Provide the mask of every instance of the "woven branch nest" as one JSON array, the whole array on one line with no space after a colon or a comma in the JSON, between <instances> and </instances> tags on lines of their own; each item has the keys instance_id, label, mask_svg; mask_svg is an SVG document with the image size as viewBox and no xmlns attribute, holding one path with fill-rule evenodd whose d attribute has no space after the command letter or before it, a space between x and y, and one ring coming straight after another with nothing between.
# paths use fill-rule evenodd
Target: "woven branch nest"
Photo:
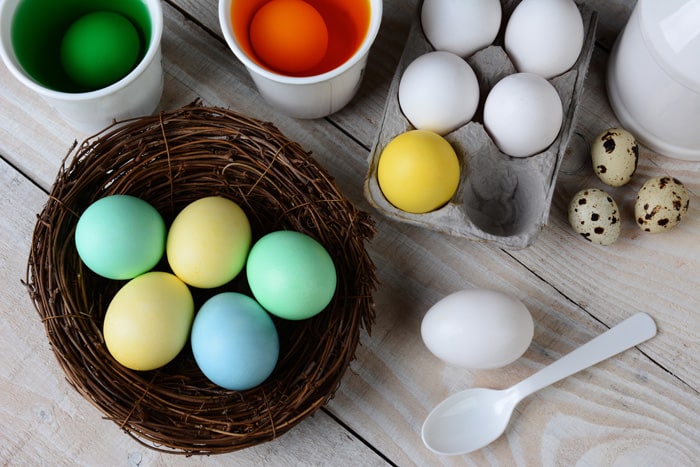
<instances>
[{"instance_id":1,"label":"woven branch nest","mask_svg":"<svg viewBox=\"0 0 700 467\"><path fill-rule=\"evenodd\" d=\"M273 126L221 108L207 108L195 104L172 112L120 122L70 150L36 225L28 264L26 286L43 322L50 344L71 385L129 434L149 448L183 454L212 454L237 450L277 438L325 404L333 395L357 348L361 328L369 332L374 318L372 295L376 285L375 270L363 244L375 234L372 219L344 198L331 178L298 144L288 140ZM121 366L108 353L102 335L103 317L110 300L124 282L101 278L84 266L77 255L73 237L79 214L96 199L113 194L132 194L152 203L169 223L185 205L201 197L219 195L236 201L248 214L255 239L273 230L291 229L306 233L324 245L335 262L339 281L333 300L323 312L306 321L276 321L280 338L280 359L272 375L261 386L245 391L225 390L208 381L198 369L188 344L175 360L159 370L138 373ZM222 289L249 293L245 279L238 279L220 289L205 291L192 290L197 305ZM155 267L164 271L168 263Z\"/></svg>"}]
</instances>

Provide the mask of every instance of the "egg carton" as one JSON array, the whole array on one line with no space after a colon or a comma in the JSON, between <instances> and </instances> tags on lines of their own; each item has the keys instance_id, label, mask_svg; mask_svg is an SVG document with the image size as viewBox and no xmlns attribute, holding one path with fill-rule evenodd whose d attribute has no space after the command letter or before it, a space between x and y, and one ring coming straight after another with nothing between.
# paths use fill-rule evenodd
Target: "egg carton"
<instances>
[{"instance_id":1,"label":"egg carton","mask_svg":"<svg viewBox=\"0 0 700 467\"><path fill-rule=\"evenodd\" d=\"M369 203L382 214L395 220L478 241L489 242L508 249L521 249L531 245L547 222L558 170L572 134L587 71L594 46L597 23L597 13L579 4L584 26L584 42L578 60L569 71L550 80L562 100L564 115L561 130L552 144L544 151L526 158L511 157L501 152L482 125L484 101L492 87L502 78L517 71L501 44L505 26L517 2L503 1L501 30L493 45L479 51L466 60L477 75L480 89L480 102L474 117L469 123L444 136L460 158L461 178L457 192L447 204L436 210L422 214L409 213L396 208L384 197L377 180L377 169L379 157L385 146L396 136L414 128L402 113L398 99L399 83L405 69L418 56L434 50L423 34L419 14L414 18L406 44L392 82L378 133L368 158L368 170L364 187L364 194Z\"/></svg>"}]
</instances>

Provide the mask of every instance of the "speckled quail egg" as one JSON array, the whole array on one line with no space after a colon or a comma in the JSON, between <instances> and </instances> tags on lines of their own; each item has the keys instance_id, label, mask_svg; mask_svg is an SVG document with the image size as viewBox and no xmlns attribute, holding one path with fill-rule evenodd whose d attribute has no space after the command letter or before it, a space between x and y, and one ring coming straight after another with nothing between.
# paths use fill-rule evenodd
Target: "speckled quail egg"
<instances>
[{"instance_id":1,"label":"speckled quail egg","mask_svg":"<svg viewBox=\"0 0 700 467\"><path fill-rule=\"evenodd\" d=\"M574 195L569 204L568 211L568 219L571 227L585 239L600 245L609 245L615 242L618 238L621 230L620 215L617 204L607 192L594 188L588 188L580 191Z\"/></svg>"},{"instance_id":2,"label":"speckled quail egg","mask_svg":"<svg viewBox=\"0 0 700 467\"><path fill-rule=\"evenodd\" d=\"M637 168L639 153L637 141L632 134L622 128L610 128L598 135L592 143L590 151L593 169L595 173L602 182L610 186L617 187L622 186L629 182Z\"/></svg>"},{"instance_id":3,"label":"speckled quail egg","mask_svg":"<svg viewBox=\"0 0 700 467\"><path fill-rule=\"evenodd\" d=\"M667 176L659 176L646 181L639 190L635 203L635 218L638 226L646 232L655 233L666 231L678 224L689 208L689 194L682 182L675 178Z\"/></svg>"}]
</instances>

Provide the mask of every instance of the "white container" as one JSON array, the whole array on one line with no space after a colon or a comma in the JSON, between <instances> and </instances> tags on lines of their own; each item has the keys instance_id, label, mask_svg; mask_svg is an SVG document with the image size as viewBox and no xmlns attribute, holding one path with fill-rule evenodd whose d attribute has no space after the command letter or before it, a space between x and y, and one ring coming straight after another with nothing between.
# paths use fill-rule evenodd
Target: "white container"
<instances>
[{"instance_id":1,"label":"white container","mask_svg":"<svg viewBox=\"0 0 700 467\"><path fill-rule=\"evenodd\" d=\"M143 58L131 72L117 82L98 90L86 92L63 92L47 87L39 82L24 69L16 56L12 41L12 25L16 10L23 0L6 0L0 6L0 56L12 74L23 84L40 95L67 122L83 132L97 132L110 124L114 121L151 114L159 104L163 89L163 77L161 61L161 39L163 28L163 14L160 0L142 0L148 11L150 22L150 37L147 38L148 44ZM95 7L86 0L87 8Z\"/></svg>"},{"instance_id":2,"label":"white container","mask_svg":"<svg viewBox=\"0 0 700 467\"><path fill-rule=\"evenodd\" d=\"M231 5L237 0L219 0L219 20L225 40L237 58L244 64L262 97L272 106L291 117L305 119L312 119L324 117L336 112L349 103L356 93L361 83L370 49L379 31L383 7L382 0L369 0L370 6L369 28L358 50L343 64L323 74L305 77L293 77L273 72L261 66L248 56L239 43L233 30L231 15Z\"/></svg>"},{"instance_id":3,"label":"white container","mask_svg":"<svg viewBox=\"0 0 700 467\"><path fill-rule=\"evenodd\" d=\"M607 69L607 86L610 103L618 119L642 144L659 153L679 159L700 161L700 0L638 0L629 21L614 46Z\"/></svg>"}]
</instances>

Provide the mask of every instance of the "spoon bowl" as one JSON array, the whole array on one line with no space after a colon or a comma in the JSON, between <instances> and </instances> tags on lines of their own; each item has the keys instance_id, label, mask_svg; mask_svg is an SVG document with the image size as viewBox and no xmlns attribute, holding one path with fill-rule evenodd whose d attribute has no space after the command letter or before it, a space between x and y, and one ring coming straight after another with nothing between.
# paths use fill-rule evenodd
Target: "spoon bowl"
<instances>
[{"instance_id":1,"label":"spoon bowl","mask_svg":"<svg viewBox=\"0 0 700 467\"><path fill-rule=\"evenodd\" d=\"M656 326L652 318L644 313L637 313L631 317L519 383L507 389L499 390L479 388L468 389L450 396L435 407L430 413L423 424L421 434L424 444L435 453L443 455L456 455L465 454L482 448L499 438L506 428L516 405L524 398L536 391L589 367L647 340L656 334Z\"/></svg>"},{"instance_id":2,"label":"spoon bowl","mask_svg":"<svg viewBox=\"0 0 700 467\"><path fill-rule=\"evenodd\" d=\"M513 410L518 401L512 390L497 390L482 388L474 388L452 395L440 403L433 411L434 415L426 419L422 429L422 441L432 450L443 455L455 455L475 450L496 440L505 430ZM483 422L478 424L469 422L473 420L479 420ZM466 420L465 413L469 413L470 418Z\"/></svg>"}]
</instances>

